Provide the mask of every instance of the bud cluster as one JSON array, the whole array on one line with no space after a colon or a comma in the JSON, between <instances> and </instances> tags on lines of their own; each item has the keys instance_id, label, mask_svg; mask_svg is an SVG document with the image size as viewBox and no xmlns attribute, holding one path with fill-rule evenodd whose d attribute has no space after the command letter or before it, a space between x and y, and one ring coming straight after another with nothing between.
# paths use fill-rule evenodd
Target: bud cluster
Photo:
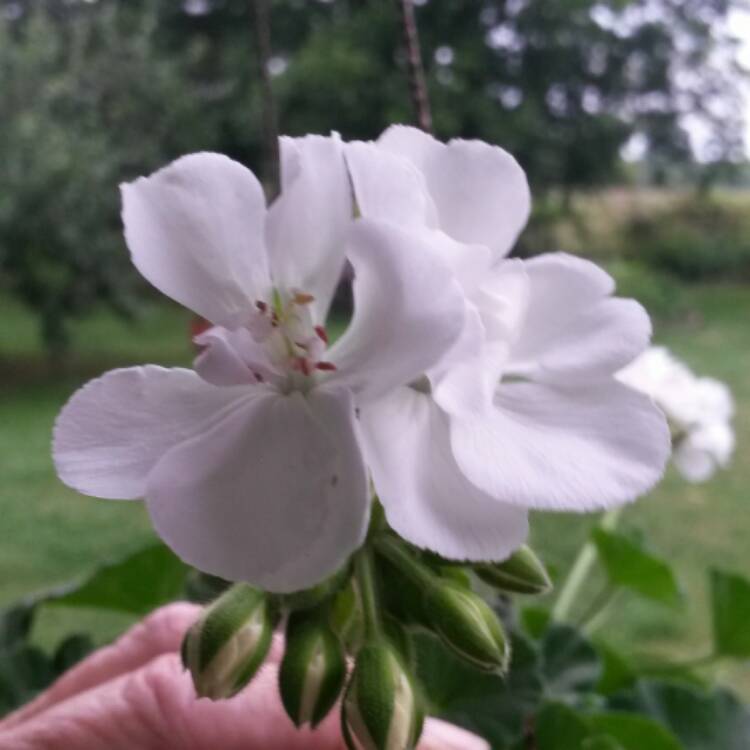
<instances>
[{"instance_id":1,"label":"bud cluster","mask_svg":"<svg viewBox=\"0 0 750 750\"><path fill-rule=\"evenodd\" d=\"M502 623L492 608L472 589L473 576L501 592L536 594L548 591L551 582L542 564L528 547L523 547L505 561L467 564L451 562L407 545L388 528L382 517L377 517L364 546L355 554L352 564L312 589L282 596L268 594L244 584L234 584L211 605L185 635L182 660L192 675L198 696L216 699L231 697L250 681L268 655L274 630L281 617L286 615L285 648L279 667L279 692L284 709L296 727L316 727L341 699L342 734L349 750L409 750L417 745L423 723L424 706L414 668L412 633L415 628L427 629L439 638L448 649L478 670L503 673L507 668L511 650Z\"/></svg>"}]
</instances>

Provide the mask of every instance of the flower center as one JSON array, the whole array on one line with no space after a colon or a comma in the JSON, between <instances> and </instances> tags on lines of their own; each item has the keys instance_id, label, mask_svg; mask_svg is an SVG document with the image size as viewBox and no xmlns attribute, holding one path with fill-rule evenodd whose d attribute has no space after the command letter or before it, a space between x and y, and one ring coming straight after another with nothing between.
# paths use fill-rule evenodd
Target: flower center
<instances>
[{"instance_id":1,"label":"flower center","mask_svg":"<svg viewBox=\"0 0 750 750\"><path fill-rule=\"evenodd\" d=\"M263 345L270 362L279 372L308 378L317 371L331 371L336 369L334 364L322 358L328 346L328 337L324 326L314 324L310 308L314 296L294 289L285 299L278 290L274 290L272 303L256 301L256 313L248 327L255 341Z\"/></svg>"}]
</instances>

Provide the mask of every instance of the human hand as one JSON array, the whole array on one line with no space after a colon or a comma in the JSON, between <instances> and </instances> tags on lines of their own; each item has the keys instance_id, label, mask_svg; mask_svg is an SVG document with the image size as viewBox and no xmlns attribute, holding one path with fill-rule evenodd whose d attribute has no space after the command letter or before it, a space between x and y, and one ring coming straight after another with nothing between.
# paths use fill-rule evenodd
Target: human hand
<instances>
[{"instance_id":1,"label":"human hand","mask_svg":"<svg viewBox=\"0 0 750 750\"><path fill-rule=\"evenodd\" d=\"M191 679L180 663L179 648L183 635L201 610L193 604L176 603L157 610L114 643L95 652L67 673L34 701L0 722L0 750L215 750L345 750L340 731L338 709L332 711L316 730L297 730L285 713L278 696L277 677L283 642L277 636L267 661L246 689L232 699L217 702L196 698ZM487 750L487 744L472 734L437 719L427 719L419 750Z\"/></svg>"}]
</instances>

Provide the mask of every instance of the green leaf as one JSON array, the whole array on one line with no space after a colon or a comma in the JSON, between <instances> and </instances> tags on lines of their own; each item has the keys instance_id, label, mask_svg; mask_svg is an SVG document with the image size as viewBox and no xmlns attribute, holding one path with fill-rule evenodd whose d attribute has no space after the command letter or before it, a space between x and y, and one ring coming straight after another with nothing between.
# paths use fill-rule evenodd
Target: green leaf
<instances>
[{"instance_id":1,"label":"green leaf","mask_svg":"<svg viewBox=\"0 0 750 750\"><path fill-rule=\"evenodd\" d=\"M750 745L750 710L728 691L721 689L708 691L697 687L663 681L645 680L638 683L635 689L611 700L614 707L646 714L671 730L687 750L746 750Z\"/></svg>"},{"instance_id":2,"label":"green leaf","mask_svg":"<svg viewBox=\"0 0 750 750\"><path fill-rule=\"evenodd\" d=\"M635 671L624 657L605 643L597 643L596 647L602 661L603 669L600 679L596 687L597 692L603 695L610 695L633 685L637 677Z\"/></svg>"},{"instance_id":3,"label":"green leaf","mask_svg":"<svg viewBox=\"0 0 750 750\"><path fill-rule=\"evenodd\" d=\"M48 600L47 604L108 609L142 615L161 605L174 600L183 595L188 569L165 545L158 543L139 550L119 561L101 567L79 585Z\"/></svg>"},{"instance_id":4,"label":"green leaf","mask_svg":"<svg viewBox=\"0 0 750 750\"><path fill-rule=\"evenodd\" d=\"M551 621L551 613L549 608L531 605L522 608L520 614L521 624L525 633L535 639L540 639L548 627Z\"/></svg>"},{"instance_id":5,"label":"green leaf","mask_svg":"<svg viewBox=\"0 0 750 750\"><path fill-rule=\"evenodd\" d=\"M650 718L631 713L613 711L587 714L560 703L546 703L535 717L532 723L536 750L683 750L682 745L670 731Z\"/></svg>"},{"instance_id":6,"label":"green leaf","mask_svg":"<svg viewBox=\"0 0 750 750\"><path fill-rule=\"evenodd\" d=\"M710 582L713 624L714 650L720 655L741 658L750 658L750 582L742 576L714 569L710 574Z\"/></svg>"},{"instance_id":7,"label":"green leaf","mask_svg":"<svg viewBox=\"0 0 750 750\"><path fill-rule=\"evenodd\" d=\"M30 632L33 622L36 605L36 601L28 602L24 601L13 605L0 613L0 651L11 649L25 640Z\"/></svg>"},{"instance_id":8,"label":"green leaf","mask_svg":"<svg viewBox=\"0 0 750 750\"><path fill-rule=\"evenodd\" d=\"M32 698L52 681L55 675L54 671L46 655L39 649L25 645L20 645L0 653L0 716L18 707Z\"/></svg>"},{"instance_id":9,"label":"green leaf","mask_svg":"<svg viewBox=\"0 0 750 750\"><path fill-rule=\"evenodd\" d=\"M52 658L52 667L57 674L61 674L77 663L94 650L95 646L93 641L90 635L85 633L78 633L67 636L58 646Z\"/></svg>"},{"instance_id":10,"label":"green leaf","mask_svg":"<svg viewBox=\"0 0 750 750\"><path fill-rule=\"evenodd\" d=\"M602 674L602 664L595 648L573 627L556 624L547 631L541 645L542 671L545 681L545 695L565 699L575 694L593 691Z\"/></svg>"},{"instance_id":11,"label":"green leaf","mask_svg":"<svg viewBox=\"0 0 750 750\"><path fill-rule=\"evenodd\" d=\"M584 740L581 746L581 750L625 750L619 742L609 735L597 735Z\"/></svg>"},{"instance_id":12,"label":"green leaf","mask_svg":"<svg viewBox=\"0 0 750 750\"><path fill-rule=\"evenodd\" d=\"M434 635L419 632L414 638L417 656L417 676L430 709L429 713L466 728L484 737L496 748L510 747L522 739L526 721L535 711L541 699L542 684L539 672L539 657L533 643L516 633L511 636L512 657L510 671L504 678L476 670L448 651Z\"/></svg>"},{"instance_id":13,"label":"green leaf","mask_svg":"<svg viewBox=\"0 0 750 750\"><path fill-rule=\"evenodd\" d=\"M592 538L610 583L615 586L625 587L647 598L673 607L681 602L680 590L674 574L669 564L648 552L627 536L600 528L595 528L592 533Z\"/></svg>"},{"instance_id":14,"label":"green leaf","mask_svg":"<svg viewBox=\"0 0 750 750\"><path fill-rule=\"evenodd\" d=\"M592 715L589 720L593 732L611 737L619 743L623 750L683 750L683 747L671 731L650 718L630 713L610 712Z\"/></svg>"},{"instance_id":15,"label":"green leaf","mask_svg":"<svg viewBox=\"0 0 750 750\"><path fill-rule=\"evenodd\" d=\"M544 705L534 720L535 747L539 750L571 750L582 747L590 733L588 723L583 715L563 704L555 703L549 703Z\"/></svg>"}]
</instances>

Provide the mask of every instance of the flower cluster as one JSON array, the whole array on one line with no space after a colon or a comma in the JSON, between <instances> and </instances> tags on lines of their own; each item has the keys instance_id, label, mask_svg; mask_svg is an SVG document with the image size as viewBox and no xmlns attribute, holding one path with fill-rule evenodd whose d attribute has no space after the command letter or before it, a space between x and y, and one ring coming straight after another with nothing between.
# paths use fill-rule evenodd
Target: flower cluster
<instances>
[{"instance_id":1,"label":"flower cluster","mask_svg":"<svg viewBox=\"0 0 750 750\"><path fill-rule=\"evenodd\" d=\"M621 381L653 398L657 405L662 408L671 426L673 435L673 462L682 476L690 482L702 482L711 478L718 469L728 464L734 449L735 438L731 423L734 412L732 395L726 384L711 377L698 377L687 366L664 347L650 347L617 375Z\"/></svg>"},{"instance_id":2,"label":"flower cluster","mask_svg":"<svg viewBox=\"0 0 750 750\"><path fill-rule=\"evenodd\" d=\"M507 257L530 212L530 195L523 170L505 150L476 141L455 140L445 144L415 129L395 126L373 143L344 143L337 136L281 139L281 195L267 207L259 182L249 170L224 156L204 152L184 157L152 175L122 186L124 234L135 266L157 288L213 324L196 339L202 348L193 370L146 366L113 370L74 394L56 421L53 449L58 474L67 484L87 494L112 499L144 499L157 532L182 559L204 571L280 594L306 589L337 572L366 538L374 488L390 527L411 544L451 559L502 561L525 542L529 509L590 510L627 502L649 489L660 477L669 453L669 432L663 416L648 397L624 385L615 375L648 346L650 319L636 302L613 297L614 281L594 264L560 253L523 260ZM353 267L354 314L344 334L334 342L326 315L346 261Z\"/></svg>"}]
</instances>

